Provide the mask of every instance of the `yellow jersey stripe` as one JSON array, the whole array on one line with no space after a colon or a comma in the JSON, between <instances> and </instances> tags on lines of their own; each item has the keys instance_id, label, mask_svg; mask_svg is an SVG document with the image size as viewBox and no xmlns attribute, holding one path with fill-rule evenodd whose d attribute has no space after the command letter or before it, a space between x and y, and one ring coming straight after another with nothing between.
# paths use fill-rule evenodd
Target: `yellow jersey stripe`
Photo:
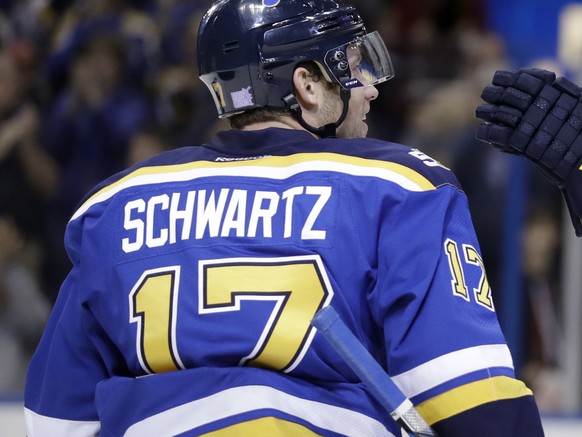
<instances>
[{"instance_id":1,"label":"yellow jersey stripe","mask_svg":"<svg viewBox=\"0 0 582 437\"><path fill-rule=\"evenodd\" d=\"M303 172L312 171L325 171L342 173L357 176L375 177L393 182L410 191L427 191L435 189L434 185L424 176L412 169L401 164L377 160L373 160L332 153L302 153L288 156L271 156L255 160L236 161L226 162L196 161L185 163L160 166L142 167L100 190L91 196L73 215L72 220L77 218L93 205L107 200L117 193L125 189L136 186L160 183L187 181L203 177L218 176L242 176L281 180Z\"/></svg>"},{"instance_id":2,"label":"yellow jersey stripe","mask_svg":"<svg viewBox=\"0 0 582 437\"><path fill-rule=\"evenodd\" d=\"M229 437L233 436L242 437L262 437L283 436L314 437L320 435L297 423L291 422L273 417L265 417L250 421L239 423L220 430L209 432L201 435L201 437Z\"/></svg>"},{"instance_id":3,"label":"yellow jersey stripe","mask_svg":"<svg viewBox=\"0 0 582 437\"><path fill-rule=\"evenodd\" d=\"M493 401L509 399L532 395L531 390L525 386L524 382L505 376L500 376L478 381L461 386L430 399L420 404L416 407L421 416L431 425L439 421L463 412L470 409Z\"/></svg>"}]
</instances>

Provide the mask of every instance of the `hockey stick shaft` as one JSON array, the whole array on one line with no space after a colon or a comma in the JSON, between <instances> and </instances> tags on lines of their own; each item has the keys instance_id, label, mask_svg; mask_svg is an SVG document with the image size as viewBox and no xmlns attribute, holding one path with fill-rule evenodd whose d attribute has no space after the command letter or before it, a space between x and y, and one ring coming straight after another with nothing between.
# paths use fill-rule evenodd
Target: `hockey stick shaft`
<instances>
[{"instance_id":1,"label":"hockey stick shaft","mask_svg":"<svg viewBox=\"0 0 582 437\"><path fill-rule=\"evenodd\" d=\"M411 402L390 378L380 365L350 330L331 306L327 306L318 311L311 322L356 374L367 387L371 393L386 409L392 417L396 421L412 436L437 436L430 427L418 413Z\"/></svg>"}]
</instances>

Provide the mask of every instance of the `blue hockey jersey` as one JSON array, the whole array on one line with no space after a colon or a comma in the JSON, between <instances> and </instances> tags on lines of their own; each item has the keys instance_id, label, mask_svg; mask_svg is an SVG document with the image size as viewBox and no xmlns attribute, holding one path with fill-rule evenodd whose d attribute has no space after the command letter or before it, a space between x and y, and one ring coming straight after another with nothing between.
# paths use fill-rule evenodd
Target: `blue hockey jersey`
<instances>
[{"instance_id":1,"label":"blue hockey jersey","mask_svg":"<svg viewBox=\"0 0 582 437\"><path fill-rule=\"evenodd\" d=\"M229 131L218 134L211 144L180 148L155 157L105 181L86 197L71 219L64 238L73 267L61 289L55 308L28 372L24 403L28 436L160 436L164 435L245 436L401 436L399 427L310 323L317 310L330 304L440 435L501 436L542 436L539 416L531 391L515 377L511 356L501 333L465 196L450 171L416 149L370 139L317 139L302 130L270 129L259 131Z\"/></svg>"}]
</instances>

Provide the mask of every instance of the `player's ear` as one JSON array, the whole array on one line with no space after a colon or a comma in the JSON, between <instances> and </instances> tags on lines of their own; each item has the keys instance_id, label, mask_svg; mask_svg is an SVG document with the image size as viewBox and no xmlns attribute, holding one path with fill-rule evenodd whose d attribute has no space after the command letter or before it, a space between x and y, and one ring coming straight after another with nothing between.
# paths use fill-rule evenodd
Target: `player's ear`
<instances>
[{"instance_id":1,"label":"player's ear","mask_svg":"<svg viewBox=\"0 0 582 437\"><path fill-rule=\"evenodd\" d=\"M301 107L307 110L313 110L318 105L318 97L317 86L319 85L314 79L312 74L305 68L299 67L295 69L293 76L293 82L295 91L295 95Z\"/></svg>"}]
</instances>

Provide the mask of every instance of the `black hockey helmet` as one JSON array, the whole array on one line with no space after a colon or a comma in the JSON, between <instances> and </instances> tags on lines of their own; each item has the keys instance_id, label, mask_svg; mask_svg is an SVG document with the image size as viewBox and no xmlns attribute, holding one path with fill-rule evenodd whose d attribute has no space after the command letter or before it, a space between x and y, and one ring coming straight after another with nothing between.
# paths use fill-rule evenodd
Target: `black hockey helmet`
<instances>
[{"instance_id":1,"label":"black hockey helmet","mask_svg":"<svg viewBox=\"0 0 582 437\"><path fill-rule=\"evenodd\" d=\"M374 85L394 77L388 50L377 32L367 33L361 18L353 7L344 5L334 0L217 0L202 18L198 34L197 58L200 77L212 93L220 117L225 117L251 109L266 106L280 108L293 106L293 91L292 74L297 63L304 61L316 61L327 80L339 84L345 91L357 86Z\"/></svg>"}]
</instances>

